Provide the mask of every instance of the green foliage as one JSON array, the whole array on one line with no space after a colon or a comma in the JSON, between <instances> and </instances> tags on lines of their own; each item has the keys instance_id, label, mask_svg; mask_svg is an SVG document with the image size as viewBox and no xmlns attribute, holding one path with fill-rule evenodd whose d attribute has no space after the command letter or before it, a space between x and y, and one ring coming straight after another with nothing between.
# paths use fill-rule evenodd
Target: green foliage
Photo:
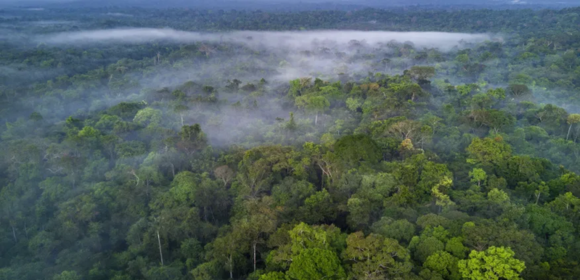
<instances>
[{"instance_id":1,"label":"green foliage","mask_svg":"<svg viewBox=\"0 0 580 280\"><path fill-rule=\"evenodd\" d=\"M347 248L343 251L342 256L350 266L350 276L357 279L376 279L406 276L411 270L412 266L410 262L410 257L406 249L398 244L396 240L372 234L364 238L363 232L357 232L350 235L347 239Z\"/></svg>"},{"instance_id":2,"label":"green foliage","mask_svg":"<svg viewBox=\"0 0 580 280\"><path fill-rule=\"evenodd\" d=\"M309 249L301 250L301 252L293 257L292 263L287 273L286 274L289 279L303 280L312 279L332 279L336 280L341 279L346 279L346 275L340 263L340 261L333 251L316 248Z\"/></svg>"},{"instance_id":3,"label":"green foliage","mask_svg":"<svg viewBox=\"0 0 580 280\"><path fill-rule=\"evenodd\" d=\"M377 163L381 158L378 146L374 140L369 137L365 135L349 135L338 139L334 146L336 150L338 156L345 162L349 164L354 164L362 161L370 163Z\"/></svg>"},{"instance_id":4,"label":"green foliage","mask_svg":"<svg viewBox=\"0 0 580 280\"><path fill-rule=\"evenodd\" d=\"M444 251L440 251L433 254L428 257L423 265L426 268L437 273L446 279L461 279L457 265L458 259L450 254Z\"/></svg>"},{"instance_id":5,"label":"green foliage","mask_svg":"<svg viewBox=\"0 0 580 280\"><path fill-rule=\"evenodd\" d=\"M511 147L503 141L503 140L499 135L494 138L485 138L481 139L477 138L473 140L467 149L469 156L467 160L468 163L486 165L500 165L511 156Z\"/></svg>"},{"instance_id":6,"label":"green foliage","mask_svg":"<svg viewBox=\"0 0 580 280\"><path fill-rule=\"evenodd\" d=\"M54 280L78 280L83 279L74 271L63 271L63 272L57 275L52 278Z\"/></svg>"},{"instance_id":7,"label":"green foliage","mask_svg":"<svg viewBox=\"0 0 580 280\"><path fill-rule=\"evenodd\" d=\"M509 248L492 246L485 251L480 252L476 251L471 252L468 260L460 260L458 264L459 270L464 278L476 280L482 279L521 279L519 275L526 267L524 262L514 258L514 252Z\"/></svg>"},{"instance_id":8,"label":"green foliage","mask_svg":"<svg viewBox=\"0 0 580 280\"><path fill-rule=\"evenodd\" d=\"M383 236L407 243L411 240L414 235L416 230L414 224L406 220L399 220L393 221L389 218L384 217L378 222L372 225L373 231L374 232Z\"/></svg>"},{"instance_id":9,"label":"green foliage","mask_svg":"<svg viewBox=\"0 0 580 280\"><path fill-rule=\"evenodd\" d=\"M577 279L579 269L580 181L580 115L575 113L580 85L578 10L501 9L494 9L359 9L311 10L266 12L238 10L108 8L110 15L91 8L52 9L44 12L13 9L0 22L7 33L0 52L0 263L0 279L424 279ZM255 48L261 37L177 44L171 42L19 45L17 38L82 29L108 29L127 26L158 27L195 31L342 29L518 34L468 42L451 49L424 48L407 41L330 43L333 39L301 44L299 52Z\"/></svg>"}]
</instances>

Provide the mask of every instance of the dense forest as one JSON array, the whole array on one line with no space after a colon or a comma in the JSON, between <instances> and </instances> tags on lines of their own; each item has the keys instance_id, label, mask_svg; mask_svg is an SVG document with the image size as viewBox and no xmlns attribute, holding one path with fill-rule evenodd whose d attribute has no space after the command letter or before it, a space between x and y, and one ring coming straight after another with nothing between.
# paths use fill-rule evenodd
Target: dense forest
<instances>
[{"instance_id":1,"label":"dense forest","mask_svg":"<svg viewBox=\"0 0 580 280\"><path fill-rule=\"evenodd\" d=\"M284 12L183 9L106 8L80 9L0 9L0 279L96 280L229 279L279 280L326 279L474 279L579 279L580 265L580 7L558 10L425 9L409 8Z\"/></svg>"}]
</instances>

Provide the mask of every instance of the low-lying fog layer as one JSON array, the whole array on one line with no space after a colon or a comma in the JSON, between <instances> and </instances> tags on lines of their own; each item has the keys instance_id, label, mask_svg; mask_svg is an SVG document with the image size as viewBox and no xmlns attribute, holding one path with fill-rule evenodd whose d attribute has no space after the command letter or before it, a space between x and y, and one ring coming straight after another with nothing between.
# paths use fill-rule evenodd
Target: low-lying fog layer
<instances>
[{"instance_id":1,"label":"low-lying fog layer","mask_svg":"<svg viewBox=\"0 0 580 280\"><path fill-rule=\"evenodd\" d=\"M35 110L48 119L59 120L78 111L93 111L115 105L121 101L139 101L147 98L143 89L175 88L190 80L200 85L210 85L218 89L220 99L227 100L226 104L255 100L260 109L241 115L237 108L226 106L220 109L220 113L216 116L214 107L199 106L173 116L179 121L200 123L209 136L213 145L226 145L237 142L249 134L262 135L260 123L275 124L276 118L287 118L291 109L284 109L282 102L268 92L243 100L236 94L230 94L224 89L228 80L238 79L244 83L258 84L263 77L267 82L267 88L271 90L288 85L289 80L305 77L321 78L325 80L354 80L368 76L368 72L398 74L416 64L426 65L445 62L433 58L415 61L411 53L425 49L424 55L436 57L455 50L471 47L475 44L490 40L502 39L488 34L475 34L432 32L328 31L263 32L259 31L242 31L211 33L181 31L170 29L154 29L132 28L56 33L31 37L35 42L63 48L100 45L160 43L195 44L195 48L183 48L184 54L193 49L197 54L166 59L162 53L145 63L150 67L145 71L136 63L130 61L120 62L117 70L108 74L108 84L102 88L94 88L90 98L62 104L57 100L44 97L34 103L40 105ZM126 89L112 93L110 85L122 84ZM297 119L309 117L297 112Z\"/></svg>"},{"instance_id":2,"label":"low-lying fog layer","mask_svg":"<svg viewBox=\"0 0 580 280\"><path fill-rule=\"evenodd\" d=\"M106 43L144 43L158 41L169 41L179 43L208 42L228 42L245 44L252 47L264 46L272 48L293 49L298 50L302 49L305 43L319 43L332 42L338 44L347 44L354 40L373 45L395 41L404 42L408 41L414 43L416 47L425 48L438 48L442 50L448 50L465 42L476 43L492 39L490 35L484 34L449 33L439 32L398 32L376 31L314 31L292 32L273 32L245 31L222 33L205 33L181 31L172 29L161 29L139 28L137 29L117 29L59 33L37 37L36 42L51 44L83 44Z\"/></svg>"}]
</instances>

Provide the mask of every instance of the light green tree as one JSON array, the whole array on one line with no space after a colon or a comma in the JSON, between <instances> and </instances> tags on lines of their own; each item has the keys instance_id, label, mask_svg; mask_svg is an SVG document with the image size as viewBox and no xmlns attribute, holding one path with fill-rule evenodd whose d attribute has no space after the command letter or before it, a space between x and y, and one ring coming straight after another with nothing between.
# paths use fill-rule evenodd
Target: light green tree
<instances>
[{"instance_id":1,"label":"light green tree","mask_svg":"<svg viewBox=\"0 0 580 280\"><path fill-rule=\"evenodd\" d=\"M462 277L473 280L500 280L498 279L515 280L522 279L519 275L525 268L525 263L513 257L516 254L508 247L496 247L492 246L485 251L477 251L473 250L470 254L468 260L460 260L458 263L459 270L462 276Z\"/></svg>"},{"instance_id":2,"label":"light green tree","mask_svg":"<svg viewBox=\"0 0 580 280\"><path fill-rule=\"evenodd\" d=\"M446 176L441 179L441 181L432 188L432 194L435 199L435 201L436 205L441 207L441 209L451 206L455 204L446 193L451 187L453 183L451 179Z\"/></svg>"},{"instance_id":3,"label":"light green tree","mask_svg":"<svg viewBox=\"0 0 580 280\"><path fill-rule=\"evenodd\" d=\"M284 273L282 272L270 272L260 276L259 280L284 280L288 279Z\"/></svg>"},{"instance_id":4,"label":"light green tree","mask_svg":"<svg viewBox=\"0 0 580 280\"><path fill-rule=\"evenodd\" d=\"M502 190L500 190L496 188L495 188L488 192L488 200L492 202L499 205L505 205L509 204L510 200L510 198L508 194Z\"/></svg>"},{"instance_id":5,"label":"light green tree","mask_svg":"<svg viewBox=\"0 0 580 280\"><path fill-rule=\"evenodd\" d=\"M487 177L487 175L485 171L483 169L479 168L474 168L473 170L469 172L469 176L471 177L471 182L477 182L479 188L480 186L481 188L481 183L485 181Z\"/></svg>"},{"instance_id":6,"label":"light green tree","mask_svg":"<svg viewBox=\"0 0 580 280\"><path fill-rule=\"evenodd\" d=\"M467 162L472 164L493 165L497 165L501 163L506 161L511 155L511 149L510 145L504 142L502 136L497 136L494 138L475 138L466 150L469 156Z\"/></svg>"},{"instance_id":7,"label":"light green tree","mask_svg":"<svg viewBox=\"0 0 580 280\"><path fill-rule=\"evenodd\" d=\"M159 110L151 108L147 107L149 108L145 108L138 111L133 120L136 123L145 126L155 126L159 125L162 119L162 112Z\"/></svg>"}]
</instances>

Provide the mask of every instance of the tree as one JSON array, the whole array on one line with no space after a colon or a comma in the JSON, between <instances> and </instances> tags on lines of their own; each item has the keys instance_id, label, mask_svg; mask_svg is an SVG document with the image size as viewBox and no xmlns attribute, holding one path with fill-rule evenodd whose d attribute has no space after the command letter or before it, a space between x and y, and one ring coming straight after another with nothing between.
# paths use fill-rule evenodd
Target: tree
<instances>
[{"instance_id":1,"label":"tree","mask_svg":"<svg viewBox=\"0 0 580 280\"><path fill-rule=\"evenodd\" d=\"M449 239L445 246L445 251L451 253L451 254L459 259L463 259L465 258L465 254L469 251L463 244L463 238L461 237L454 237L450 239Z\"/></svg>"},{"instance_id":2,"label":"tree","mask_svg":"<svg viewBox=\"0 0 580 280\"><path fill-rule=\"evenodd\" d=\"M550 104L546 104L542 109L538 110L535 116L536 120L540 122L545 129L550 132L560 134L560 130L564 124L567 119L568 113L564 109L557 106Z\"/></svg>"},{"instance_id":3,"label":"tree","mask_svg":"<svg viewBox=\"0 0 580 280\"><path fill-rule=\"evenodd\" d=\"M319 223L327 221L333 221L336 217L338 213L337 212L336 205L328 191L324 188L323 190L315 193L310 196L304 200L304 204L298 211L301 215L301 220L313 224Z\"/></svg>"},{"instance_id":4,"label":"tree","mask_svg":"<svg viewBox=\"0 0 580 280\"><path fill-rule=\"evenodd\" d=\"M402 140L415 138L416 134L420 133L421 126L418 122L410 120L405 120L396 123L390 126L389 131L391 133Z\"/></svg>"},{"instance_id":5,"label":"tree","mask_svg":"<svg viewBox=\"0 0 580 280\"><path fill-rule=\"evenodd\" d=\"M242 233L240 232L233 231L223 236L216 238L212 244L212 248L211 253L214 257L214 259L218 261L222 264L224 269L229 272L230 279L233 279L234 275L234 270L236 267L236 260L242 258L242 249L244 244L243 241L244 237L240 235Z\"/></svg>"},{"instance_id":6,"label":"tree","mask_svg":"<svg viewBox=\"0 0 580 280\"><path fill-rule=\"evenodd\" d=\"M414 248L414 259L420 262L425 262L428 257L434 253L440 251L444 250L445 244L435 237L426 237L418 239L414 237L410 244L410 248Z\"/></svg>"},{"instance_id":7,"label":"tree","mask_svg":"<svg viewBox=\"0 0 580 280\"><path fill-rule=\"evenodd\" d=\"M295 166L292 165L294 154L292 147L272 146L265 145L246 151L238 165L237 180L245 187L244 191L255 197L260 192L265 191L269 191L271 187L271 183L275 177L281 176L285 176L291 173Z\"/></svg>"},{"instance_id":8,"label":"tree","mask_svg":"<svg viewBox=\"0 0 580 280\"><path fill-rule=\"evenodd\" d=\"M472 182L477 182L478 187L481 187L481 183L486 181L487 175L485 171L483 169L479 168L474 168L473 170L469 172L469 176L472 178L471 181Z\"/></svg>"},{"instance_id":9,"label":"tree","mask_svg":"<svg viewBox=\"0 0 580 280\"><path fill-rule=\"evenodd\" d=\"M234 231L240 231L243 236L247 239L247 243L250 245L253 264L253 270L256 271L257 267L257 246L265 243L268 236L276 230L277 222L276 212L272 210L273 202L272 197L264 197L261 199L252 199L246 202L244 206L246 214L232 223Z\"/></svg>"},{"instance_id":10,"label":"tree","mask_svg":"<svg viewBox=\"0 0 580 280\"><path fill-rule=\"evenodd\" d=\"M63 271L63 272L53 277L53 280L79 280L83 279L78 275L76 271Z\"/></svg>"},{"instance_id":11,"label":"tree","mask_svg":"<svg viewBox=\"0 0 580 280\"><path fill-rule=\"evenodd\" d=\"M448 219L442 216L433 213L429 213L418 218L416 222L418 226L419 226L424 229L428 228L429 227L434 228L439 226L446 227L452 222Z\"/></svg>"},{"instance_id":12,"label":"tree","mask_svg":"<svg viewBox=\"0 0 580 280\"><path fill-rule=\"evenodd\" d=\"M179 133L179 138L177 142L177 148L185 152L189 156L191 156L197 151L205 148L207 144L207 141L205 133L203 133L199 124L195 124L190 126L186 125L182 127Z\"/></svg>"},{"instance_id":13,"label":"tree","mask_svg":"<svg viewBox=\"0 0 580 280\"><path fill-rule=\"evenodd\" d=\"M310 95L300 96L300 97L296 98L296 106L303 108L306 110L315 114L315 125L317 125L318 115L323 112L330 107L330 103L327 98L323 96Z\"/></svg>"},{"instance_id":14,"label":"tree","mask_svg":"<svg viewBox=\"0 0 580 280\"><path fill-rule=\"evenodd\" d=\"M162 119L162 111L151 108L147 107L149 108L145 108L138 111L133 120L136 123L140 125L147 126L158 126L160 123Z\"/></svg>"},{"instance_id":15,"label":"tree","mask_svg":"<svg viewBox=\"0 0 580 280\"><path fill-rule=\"evenodd\" d=\"M500 247L498 246L508 247L513 250L520 260L530 264L538 262L542 257L544 253L544 249L538 242L533 233L527 230L520 230L487 220L483 220L477 224L470 222L465 223L462 229L465 245L473 250L483 251L492 246ZM522 212L516 212L511 214L515 216L514 219L522 215Z\"/></svg>"},{"instance_id":16,"label":"tree","mask_svg":"<svg viewBox=\"0 0 580 280\"><path fill-rule=\"evenodd\" d=\"M283 269L289 268L298 256L305 251L310 250L301 257L304 262L313 261L322 263L316 264L312 264L310 273L315 273L318 269L317 267L327 260L318 259L312 254L319 253L326 255L332 264L340 251L344 249L346 236L339 231L341 230L333 226L309 226L304 223L300 223L289 230L283 228L279 228L276 234L270 239L270 243L275 243L278 248L270 252L267 259L268 267ZM295 273L299 274L300 266L305 264L301 262L298 266L295 266ZM272 238L283 240L279 242L272 239ZM321 249L316 251L311 251L311 249Z\"/></svg>"},{"instance_id":17,"label":"tree","mask_svg":"<svg viewBox=\"0 0 580 280\"><path fill-rule=\"evenodd\" d=\"M503 208L504 207L510 204L510 198L509 196L505 191L497 189L498 188L494 188L488 192L488 200L492 203L497 205Z\"/></svg>"},{"instance_id":18,"label":"tree","mask_svg":"<svg viewBox=\"0 0 580 280\"><path fill-rule=\"evenodd\" d=\"M468 54L462 53L464 54L460 54L454 59L459 63L464 64L468 63L470 59Z\"/></svg>"},{"instance_id":19,"label":"tree","mask_svg":"<svg viewBox=\"0 0 580 280\"><path fill-rule=\"evenodd\" d=\"M410 68L409 73L410 74L412 78L419 80L427 80L435 75L435 68L430 66L414 66Z\"/></svg>"},{"instance_id":20,"label":"tree","mask_svg":"<svg viewBox=\"0 0 580 280\"><path fill-rule=\"evenodd\" d=\"M231 81L228 80L228 86L227 84L226 88L234 92L238 92L239 88L239 85L243 83L240 80L236 79L235 79Z\"/></svg>"},{"instance_id":21,"label":"tree","mask_svg":"<svg viewBox=\"0 0 580 280\"><path fill-rule=\"evenodd\" d=\"M534 190L535 202L536 206L538 204L542 195L547 196L545 197L549 196L549 186L544 183L546 182L540 182L540 184L537 184L537 188Z\"/></svg>"},{"instance_id":22,"label":"tree","mask_svg":"<svg viewBox=\"0 0 580 280\"><path fill-rule=\"evenodd\" d=\"M361 231L348 235L347 241L347 248L343 251L342 256L345 261L350 267L350 275L355 279L388 279L392 278L403 277L411 271L412 267L408 251L395 240L374 234L365 237Z\"/></svg>"},{"instance_id":23,"label":"tree","mask_svg":"<svg viewBox=\"0 0 580 280\"><path fill-rule=\"evenodd\" d=\"M299 280L322 279L338 280L342 279L346 279L346 275L335 252L328 250L317 248L310 248L301 251L299 254L294 257L287 273L287 276L291 279Z\"/></svg>"},{"instance_id":24,"label":"tree","mask_svg":"<svg viewBox=\"0 0 580 280\"><path fill-rule=\"evenodd\" d=\"M452 186L453 183L451 179L447 177L444 177L439 183L432 188L432 194L435 199L435 201L436 205L441 207L441 209L448 207L455 204L446 193Z\"/></svg>"},{"instance_id":25,"label":"tree","mask_svg":"<svg viewBox=\"0 0 580 280\"><path fill-rule=\"evenodd\" d=\"M523 279L519 276L526 266L524 262L514 258L515 253L509 248L492 246L485 251L480 251L480 252L473 250L470 254L468 260L460 260L458 263L459 270L462 276L465 278L473 280L500 280L498 279L514 280Z\"/></svg>"},{"instance_id":26,"label":"tree","mask_svg":"<svg viewBox=\"0 0 580 280\"><path fill-rule=\"evenodd\" d=\"M370 218L371 210L371 205L369 201L365 199L355 198L357 197L353 197L347 200L347 205L349 213L347 218L347 222L351 228L356 230L361 229L367 226L369 222Z\"/></svg>"},{"instance_id":27,"label":"tree","mask_svg":"<svg viewBox=\"0 0 580 280\"><path fill-rule=\"evenodd\" d=\"M219 179L223 181L225 187L234 177L236 173L230 168L226 165L224 165L217 167L214 171L214 176Z\"/></svg>"},{"instance_id":28,"label":"tree","mask_svg":"<svg viewBox=\"0 0 580 280\"><path fill-rule=\"evenodd\" d=\"M359 134L357 135L349 135L342 137L336 141L334 147L338 156L347 164L351 165L357 163L361 161L372 163L378 162L381 158L380 149L377 144L373 139L366 135Z\"/></svg>"},{"instance_id":29,"label":"tree","mask_svg":"<svg viewBox=\"0 0 580 280\"><path fill-rule=\"evenodd\" d=\"M190 273L194 280L212 280L217 278L220 273L220 268L219 263L216 262L218 261L212 261L210 262L206 262L199 265L193 269Z\"/></svg>"},{"instance_id":30,"label":"tree","mask_svg":"<svg viewBox=\"0 0 580 280\"><path fill-rule=\"evenodd\" d=\"M305 89L311 85L311 78L307 77L303 78L297 79L290 81L290 88L288 94L293 97L295 98L304 94Z\"/></svg>"},{"instance_id":31,"label":"tree","mask_svg":"<svg viewBox=\"0 0 580 280\"><path fill-rule=\"evenodd\" d=\"M272 198L274 199L276 206L282 208L280 212L281 219L284 221L290 221L297 215L299 215L299 209L304 203L305 199L311 196L316 192L313 184L303 180L297 180L292 177L287 177L279 184L275 185L272 189Z\"/></svg>"},{"instance_id":32,"label":"tree","mask_svg":"<svg viewBox=\"0 0 580 280\"><path fill-rule=\"evenodd\" d=\"M547 205L552 209L552 210L559 214L569 218L572 221L577 221L580 217L580 198L576 197L573 193L567 191L567 193L560 195Z\"/></svg>"},{"instance_id":33,"label":"tree","mask_svg":"<svg viewBox=\"0 0 580 280\"><path fill-rule=\"evenodd\" d=\"M514 97L523 97L523 96L531 94L531 90L525 85L521 84L510 84L507 89L508 92Z\"/></svg>"},{"instance_id":34,"label":"tree","mask_svg":"<svg viewBox=\"0 0 580 280\"><path fill-rule=\"evenodd\" d=\"M482 139L478 138L473 139L471 143L466 150L467 150L469 156L467 160L468 163L476 164L489 165L499 165L505 162L511 155L511 147L506 143L503 140L499 135L494 138L486 138Z\"/></svg>"},{"instance_id":35,"label":"tree","mask_svg":"<svg viewBox=\"0 0 580 280\"><path fill-rule=\"evenodd\" d=\"M180 248L180 252L182 256L186 259L185 262L186 267L190 270L195 268L202 263L204 254L203 248L201 242L194 238L188 238L181 242Z\"/></svg>"},{"instance_id":36,"label":"tree","mask_svg":"<svg viewBox=\"0 0 580 280\"><path fill-rule=\"evenodd\" d=\"M404 219L394 221L388 217L384 217L377 222L372 225L372 231L383 236L397 240L400 242L408 243L411 240L415 233L416 228L414 224Z\"/></svg>"},{"instance_id":37,"label":"tree","mask_svg":"<svg viewBox=\"0 0 580 280\"><path fill-rule=\"evenodd\" d=\"M408 82L397 83L393 83L389 84L389 90L392 94L393 98L394 96L400 105L409 100L414 101L418 97L422 97L427 95L427 92L422 89L418 84L407 81Z\"/></svg>"},{"instance_id":38,"label":"tree","mask_svg":"<svg viewBox=\"0 0 580 280\"><path fill-rule=\"evenodd\" d=\"M457 265L458 259L450 254L444 251L438 251L428 257L423 266L424 267L438 273L446 279L455 279L459 280L461 278L459 272Z\"/></svg>"},{"instance_id":39,"label":"tree","mask_svg":"<svg viewBox=\"0 0 580 280\"><path fill-rule=\"evenodd\" d=\"M420 236L414 236L409 244L409 249L412 251L414 259L421 263L425 262L428 257L438 251L443 251L445 247L445 243L448 239L449 232L441 226L435 227L428 227L422 232Z\"/></svg>"},{"instance_id":40,"label":"tree","mask_svg":"<svg viewBox=\"0 0 580 280\"><path fill-rule=\"evenodd\" d=\"M260 276L259 280L287 280L285 273L281 272L270 272Z\"/></svg>"},{"instance_id":41,"label":"tree","mask_svg":"<svg viewBox=\"0 0 580 280\"><path fill-rule=\"evenodd\" d=\"M573 125L577 123L580 123L580 114L569 114L567 118L567 122L569 125L568 134L567 132L566 140L570 139L569 138L570 133Z\"/></svg>"}]
</instances>

